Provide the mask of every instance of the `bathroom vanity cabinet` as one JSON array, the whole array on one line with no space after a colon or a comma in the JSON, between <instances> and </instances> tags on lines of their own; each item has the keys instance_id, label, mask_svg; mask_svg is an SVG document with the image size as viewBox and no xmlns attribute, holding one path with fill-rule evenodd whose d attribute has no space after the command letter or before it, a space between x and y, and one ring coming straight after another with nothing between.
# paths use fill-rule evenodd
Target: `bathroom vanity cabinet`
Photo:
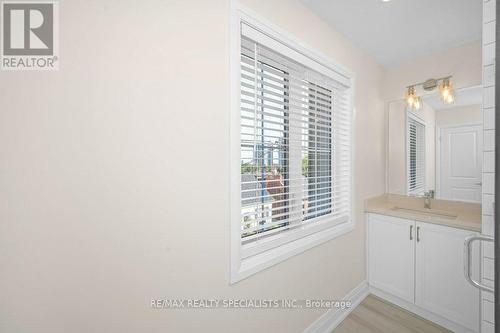
<instances>
[{"instance_id":1,"label":"bathroom vanity cabinet","mask_svg":"<svg viewBox=\"0 0 500 333\"><path fill-rule=\"evenodd\" d=\"M367 245L368 281L372 293L449 329L455 332L479 332L479 291L467 282L464 273L464 242L466 237L477 233L473 231L430 223L384 215L369 213L367 217ZM479 246L471 251L474 258L479 258ZM472 267L473 275L477 278L480 267ZM476 264L480 260L473 260Z\"/></svg>"}]
</instances>

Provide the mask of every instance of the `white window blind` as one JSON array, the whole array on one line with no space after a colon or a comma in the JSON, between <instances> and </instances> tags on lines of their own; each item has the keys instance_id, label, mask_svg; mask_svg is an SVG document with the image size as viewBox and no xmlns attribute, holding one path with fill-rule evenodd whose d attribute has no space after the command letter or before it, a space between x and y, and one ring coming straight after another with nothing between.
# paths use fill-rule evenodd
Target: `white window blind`
<instances>
[{"instance_id":1,"label":"white window blind","mask_svg":"<svg viewBox=\"0 0 500 333\"><path fill-rule=\"evenodd\" d=\"M416 119L408 115L407 124L407 182L408 194L420 194L425 192L425 125Z\"/></svg>"},{"instance_id":2,"label":"white window blind","mask_svg":"<svg viewBox=\"0 0 500 333\"><path fill-rule=\"evenodd\" d=\"M351 212L351 114L349 94L345 85L269 48L250 38L241 36L241 102L240 106L241 132L241 237L244 244L270 236L327 221L335 224L349 221Z\"/></svg>"}]
</instances>

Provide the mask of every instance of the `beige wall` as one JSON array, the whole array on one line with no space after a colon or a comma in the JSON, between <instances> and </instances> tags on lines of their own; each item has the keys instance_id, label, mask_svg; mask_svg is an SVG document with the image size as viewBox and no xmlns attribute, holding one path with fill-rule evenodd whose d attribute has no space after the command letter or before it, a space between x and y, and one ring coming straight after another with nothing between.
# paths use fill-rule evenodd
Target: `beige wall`
<instances>
[{"instance_id":1,"label":"beige wall","mask_svg":"<svg viewBox=\"0 0 500 333\"><path fill-rule=\"evenodd\" d=\"M386 101L398 100L404 97L405 89L408 85L425 81L430 78L436 78L453 75L452 81L456 89L481 85L482 81L482 69L481 71L482 57L481 43L478 39L478 41L430 55L417 58L417 59L403 63L399 65L388 69L384 78L384 85L383 94Z\"/></svg>"},{"instance_id":2,"label":"beige wall","mask_svg":"<svg viewBox=\"0 0 500 333\"><path fill-rule=\"evenodd\" d=\"M405 102L402 100L399 101L391 102L388 107L388 121L387 152L387 192L395 194L406 195L407 191L406 164L406 123Z\"/></svg>"},{"instance_id":3,"label":"beige wall","mask_svg":"<svg viewBox=\"0 0 500 333\"><path fill-rule=\"evenodd\" d=\"M439 126L452 125L459 124L482 123L482 117L481 104L477 105L473 105L463 106L445 109L439 110L436 113L436 125Z\"/></svg>"},{"instance_id":4,"label":"beige wall","mask_svg":"<svg viewBox=\"0 0 500 333\"><path fill-rule=\"evenodd\" d=\"M184 310L176 311L150 310L149 305L151 298L341 298L366 278L362 203L365 198L383 193L385 181L384 111L381 93L382 68L296 1L244 1L248 6L313 47L320 50L356 73L357 85L355 106L357 113L356 182L357 227L353 232L314 248L230 287L229 282L229 72L228 58L229 1L190 1L74 0L61 2L61 69L57 72L1 72L0 87L3 97L0 112L0 265L0 331L5 332L251 332L300 332L321 315L322 311L242 310Z\"/></svg>"}]
</instances>

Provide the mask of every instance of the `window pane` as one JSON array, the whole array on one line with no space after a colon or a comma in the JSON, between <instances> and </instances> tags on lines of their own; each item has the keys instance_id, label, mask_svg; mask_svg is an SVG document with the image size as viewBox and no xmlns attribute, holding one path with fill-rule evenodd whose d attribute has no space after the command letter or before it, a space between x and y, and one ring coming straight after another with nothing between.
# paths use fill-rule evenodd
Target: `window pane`
<instances>
[{"instance_id":1,"label":"window pane","mask_svg":"<svg viewBox=\"0 0 500 333\"><path fill-rule=\"evenodd\" d=\"M313 83L308 82L309 95L304 99L310 111L304 111L304 120L306 120L307 128L303 130L302 152L303 176L303 183L305 187L303 201L303 220L306 220L328 214L332 212L332 195L331 191L332 179L332 139L331 130L332 126L331 109L331 92L327 93L321 92L316 90Z\"/></svg>"},{"instance_id":2,"label":"window pane","mask_svg":"<svg viewBox=\"0 0 500 333\"><path fill-rule=\"evenodd\" d=\"M320 221L318 217L331 216L331 223L342 223L349 220L350 208L350 152L351 118L349 109L350 101L345 87L325 76L247 38L241 38L241 97L240 101L241 135L241 235L245 243L287 230L294 230Z\"/></svg>"},{"instance_id":3,"label":"window pane","mask_svg":"<svg viewBox=\"0 0 500 333\"><path fill-rule=\"evenodd\" d=\"M289 115L287 111L288 96L287 73L260 61L255 64L255 60L248 56L242 55L242 92L245 88L246 95L242 94L241 111L241 157L242 223L242 237L247 237L287 225L289 205L289 176L288 172L289 164L289 156L288 131Z\"/></svg>"}]
</instances>

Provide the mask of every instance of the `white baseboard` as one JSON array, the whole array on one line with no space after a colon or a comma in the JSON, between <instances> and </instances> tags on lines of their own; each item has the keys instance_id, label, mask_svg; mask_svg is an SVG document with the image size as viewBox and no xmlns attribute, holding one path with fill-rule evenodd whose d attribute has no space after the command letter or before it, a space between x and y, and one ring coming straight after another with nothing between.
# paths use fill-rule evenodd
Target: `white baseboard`
<instances>
[{"instance_id":1,"label":"white baseboard","mask_svg":"<svg viewBox=\"0 0 500 333\"><path fill-rule=\"evenodd\" d=\"M343 300L347 301L351 301L351 307L343 309L339 309L335 308L329 310L309 326L303 333L331 333L353 310L367 297L369 293L369 288L367 282L368 281L364 281L345 296Z\"/></svg>"}]
</instances>

